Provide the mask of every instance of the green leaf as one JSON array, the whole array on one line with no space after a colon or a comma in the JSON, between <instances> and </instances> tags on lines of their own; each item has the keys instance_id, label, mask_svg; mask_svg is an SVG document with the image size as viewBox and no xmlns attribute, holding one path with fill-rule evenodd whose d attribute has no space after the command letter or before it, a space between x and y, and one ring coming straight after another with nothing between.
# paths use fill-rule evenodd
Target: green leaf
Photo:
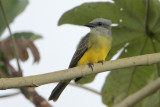
<instances>
[{"instance_id":1,"label":"green leaf","mask_svg":"<svg viewBox=\"0 0 160 107\"><path fill-rule=\"evenodd\" d=\"M111 59L119 50L125 48L120 56L122 58L146 54L157 52L160 52L160 2L157 0L149 0L149 7L148 11L146 6L147 0L114 0L114 3L103 2L89 3L85 3L70 10L63 14L59 21L59 25L65 24L69 24L82 25L87 23L96 18L100 17L112 20L113 23L117 23L118 26L112 28L113 39L112 48L106 59ZM153 64L155 65L147 66L131 67L129 68L119 69L111 71L106 80L102 89L102 99L104 104L111 106L121 101L131 94L134 93L155 79L160 76L160 64ZM159 107L159 91L141 101L134 107L150 107L152 106ZM88 82L87 76L83 81L84 84ZM89 80L94 80L90 78ZM153 100L154 104L151 102ZM96 76L92 77L93 78Z\"/></svg>"},{"instance_id":2,"label":"green leaf","mask_svg":"<svg viewBox=\"0 0 160 107\"><path fill-rule=\"evenodd\" d=\"M133 30L126 27L116 26L118 27L114 27L112 28L113 40L112 47L110 51L108 57L107 55L107 60L111 59L114 55L118 53L120 49L122 49L125 45L125 44L130 42L131 41L135 40L145 35L142 33L144 32L134 31Z\"/></svg>"},{"instance_id":3,"label":"green leaf","mask_svg":"<svg viewBox=\"0 0 160 107\"><path fill-rule=\"evenodd\" d=\"M18 15L22 12L23 12L26 7L28 3L28 0L2 0L3 6L6 12L9 22L9 23L13 22L13 21L17 15ZM0 10L0 36L1 36L6 27L6 26L3 15L1 9Z\"/></svg>"},{"instance_id":4,"label":"green leaf","mask_svg":"<svg viewBox=\"0 0 160 107\"><path fill-rule=\"evenodd\" d=\"M96 75L97 74L92 74L87 76L86 76L81 79L80 80L75 83L78 83L83 84L92 82L94 79Z\"/></svg>"},{"instance_id":5,"label":"green leaf","mask_svg":"<svg viewBox=\"0 0 160 107\"><path fill-rule=\"evenodd\" d=\"M89 22L95 18L100 17L106 18L108 19L112 19L112 21L115 20L113 21L117 23L119 22L119 18L116 14L118 12L116 6L111 3L107 2L98 2L94 3L85 3L70 10L63 14L60 19L58 23L58 25L67 24L83 25ZM114 12L116 16L113 16L111 15L113 11L114 11ZM112 10L112 11L109 10L113 9Z\"/></svg>"},{"instance_id":6,"label":"green leaf","mask_svg":"<svg viewBox=\"0 0 160 107\"><path fill-rule=\"evenodd\" d=\"M155 65L151 65L153 66L143 66L127 68L114 70L112 71L111 72L107 78L104 85L102 89L102 93L103 103L104 103L110 106L117 103L121 101L129 95L137 91L143 87L151 81L155 79L155 77L157 77L157 73L155 71ZM153 50L151 40L146 37L140 37L142 38L133 41L125 48L120 57L121 58L125 57L134 56L145 53L153 53ZM136 107L143 107L143 106L138 106L142 104L140 104ZM139 48L137 48L137 43L139 46ZM145 105L144 107L147 107ZM154 74L156 73L156 75ZM145 101L144 102L145 104Z\"/></svg>"},{"instance_id":7,"label":"green leaf","mask_svg":"<svg viewBox=\"0 0 160 107\"><path fill-rule=\"evenodd\" d=\"M32 41L42 38L42 36L35 34L31 32L20 32L18 33L14 33L13 35L15 38L16 39L23 37L27 40L31 40Z\"/></svg>"},{"instance_id":8,"label":"green leaf","mask_svg":"<svg viewBox=\"0 0 160 107\"><path fill-rule=\"evenodd\" d=\"M118 69L118 70L111 71L110 75L106 79L105 83L102 89L102 93L103 103L109 106L113 106L111 105L118 103L124 99L125 98L132 93L136 92L137 91L143 87L148 83L154 79L156 78L153 75L155 67L155 65L151 65L153 66L134 67L122 69ZM146 106L139 106L139 105L136 107L148 107Z\"/></svg>"},{"instance_id":9,"label":"green leaf","mask_svg":"<svg viewBox=\"0 0 160 107\"><path fill-rule=\"evenodd\" d=\"M150 13L149 21L150 19L149 24L149 28L152 29L153 32L160 32L160 23L156 23L160 21L160 13L159 15L160 9L160 4L158 0L154 0L154 2L150 2L150 8L151 6L150 11L149 15Z\"/></svg>"},{"instance_id":10,"label":"green leaf","mask_svg":"<svg viewBox=\"0 0 160 107\"><path fill-rule=\"evenodd\" d=\"M144 18L145 10L144 6L142 7L136 6L136 4L134 7L130 1L131 0L127 0L129 1L125 3L123 1L116 3L103 2L89 3L85 3L70 10L63 14L60 19L58 25L67 24L71 24L82 25L87 23L96 18L98 18L100 17L112 20L113 23L117 23L130 28L135 29L139 31L143 29L144 25ZM136 0L137 5L144 5L144 3L143 2L139 2L139 0ZM140 18L137 20L135 20L135 18L137 19L138 14L139 16L143 16L143 19ZM131 12L137 13L135 14L127 14ZM122 20L123 22L119 21ZM133 8L130 7L132 6ZM127 9L129 8L130 10ZM143 25L142 23L143 21ZM136 9L133 9L134 8Z\"/></svg>"},{"instance_id":11,"label":"green leaf","mask_svg":"<svg viewBox=\"0 0 160 107\"><path fill-rule=\"evenodd\" d=\"M144 37L144 30L141 29L145 28L142 26L145 25L138 22L140 21L134 20L134 17L136 16L129 14L130 15L126 15L127 12L135 12L135 10L126 10L129 8L126 3L124 7L122 12L122 6L117 3L113 4L114 3L104 2L98 2L96 3L86 3L72 9L63 14L59 21L59 25L65 24L68 23L73 24L82 25L89 22L90 21L95 18L102 17L107 19L111 19L114 23L118 23L120 26L112 28L113 36L113 47L108 57L106 58L110 59L115 54L128 42L137 38L138 38L143 35ZM142 11L142 14L145 10L143 7L138 9L140 16ZM138 2L137 3L145 5L143 4L145 3ZM124 20L122 21L124 22L120 22L120 19ZM88 79L86 77L86 84L88 80ZM89 79L89 80L93 80L94 79Z\"/></svg>"}]
</instances>

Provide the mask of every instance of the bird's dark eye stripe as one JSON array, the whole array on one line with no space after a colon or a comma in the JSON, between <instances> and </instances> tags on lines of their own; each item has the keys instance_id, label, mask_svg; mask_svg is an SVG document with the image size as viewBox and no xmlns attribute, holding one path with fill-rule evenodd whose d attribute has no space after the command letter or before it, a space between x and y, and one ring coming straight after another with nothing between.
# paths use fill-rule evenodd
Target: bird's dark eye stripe
<instances>
[{"instance_id":1,"label":"bird's dark eye stripe","mask_svg":"<svg viewBox=\"0 0 160 107\"><path fill-rule=\"evenodd\" d=\"M100 26L104 24L102 22L98 22L99 27Z\"/></svg>"},{"instance_id":2,"label":"bird's dark eye stripe","mask_svg":"<svg viewBox=\"0 0 160 107\"><path fill-rule=\"evenodd\" d=\"M101 22L97 22L97 26L102 26L106 28L108 28L110 26L106 24Z\"/></svg>"}]
</instances>

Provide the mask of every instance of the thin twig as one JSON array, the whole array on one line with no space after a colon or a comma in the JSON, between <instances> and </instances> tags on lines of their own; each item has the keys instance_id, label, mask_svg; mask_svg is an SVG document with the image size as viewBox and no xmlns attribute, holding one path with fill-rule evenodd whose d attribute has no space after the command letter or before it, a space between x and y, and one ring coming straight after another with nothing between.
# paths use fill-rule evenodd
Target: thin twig
<instances>
[{"instance_id":1,"label":"thin twig","mask_svg":"<svg viewBox=\"0 0 160 107\"><path fill-rule=\"evenodd\" d=\"M85 86L84 86L80 84L70 83L68 84L70 85L82 88L83 89L87 90L96 94L101 95L101 93L95 90Z\"/></svg>"},{"instance_id":2,"label":"thin twig","mask_svg":"<svg viewBox=\"0 0 160 107\"><path fill-rule=\"evenodd\" d=\"M0 98L12 97L17 95L22 93L20 92L17 92L13 93L4 95L0 95Z\"/></svg>"},{"instance_id":3,"label":"thin twig","mask_svg":"<svg viewBox=\"0 0 160 107\"><path fill-rule=\"evenodd\" d=\"M51 106L44 98L39 95L38 94L34 89L35 88L28 88L24 87L26 88L20 88L20 89L24 96L34 104L35 104L36 107L51 107ZM20 66L18 52L17 50L14 36L12 34L9 24L8 18L6 14L5 9L4 9L2 1L0 0L0 7L2 11L6 25L8 29L12 43L13 47L14 55L15 56L18 68L18 70L17 74L21 74L19 75L17 76L22 76L22 70Z\"/></svg>"},{"instance_id":4,"label":"thin twig","mask_svg":"<svg viewBox=\"0 0 160 107\"><path fill-rule=\"evenodd\" d=\"M0 0L0 7L2 11L2 13L4 17L5 22L9 32L12 43L13 47L13 52L16 59L17 64L18 68L18 71L21 72L22 72L19 61L19 58L17 50L14 36L12 34L9 24L8 18L6 14L5 9L4 9L2 1Z\"/></svg>"}]
</instances>

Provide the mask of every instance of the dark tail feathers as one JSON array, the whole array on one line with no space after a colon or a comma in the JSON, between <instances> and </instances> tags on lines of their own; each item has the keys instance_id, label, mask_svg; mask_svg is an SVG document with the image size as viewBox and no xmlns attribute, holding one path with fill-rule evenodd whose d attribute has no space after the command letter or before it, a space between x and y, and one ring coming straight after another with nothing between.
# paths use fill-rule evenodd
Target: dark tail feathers
<instances>
[{"instance_id":1,"label":"dark tail feathers","mask_svg":"<svg viewBox=\"0 0 160 107\"><path fill-rule=\"evenodd\" d=\"M69 83L71 81L67 82L59 82L58 84L53 90L49 98L49 100L57 101L57 100L65 88Z\"/></svg>"}]
</instances>

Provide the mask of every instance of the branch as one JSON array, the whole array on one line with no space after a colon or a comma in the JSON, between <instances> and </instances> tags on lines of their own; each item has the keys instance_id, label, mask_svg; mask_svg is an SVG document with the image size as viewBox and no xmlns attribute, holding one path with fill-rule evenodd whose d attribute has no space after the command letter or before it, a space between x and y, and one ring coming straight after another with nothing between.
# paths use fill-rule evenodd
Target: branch
<instances>
[{"instance_id":1,"label":"branch","mask_svg":"<svg viewBox=\"0 0 160 107\"><path fill-rule=\"evenodd\" d=\"M154 93L159 90L160 86L160 78L157 79L146 86L137 92L129 96L121 102L120 103L115 105L114 107L132 107L140 101L146 97Z\"/></svg>"},{"instance_id":2,"label":"branch","mask_svg":"<svg viewBox=\"0 0 160 107\"><path fill-rule=\"evenodd\" d=\"M151 65L160 62L160 53L153 53L155 54L150 54L138 56L126 58L110 61L105 61L103 64L103 65L100 63L95 64L93 70L93 71L86 65L76 67L65 70L63 70L56 72L49 73L33 76L24 77L10 78L1 78L0 81L0 87L1 91L3 89L17 88L26 87L34 87L42 85L49 83L57 82L59 81L71 79L79 77L102 72L110 70L124 68L136 66L145 65Z\"/></svg>"},{"instance_id":3,"label":"branch","mask_svg":"<svg viewBox=\"0 0 160 107\"><path fill-rule=\"evenodd\" d=\"M0 95L0 98L3 98L15 96L19 94L21 94L21 92L17 92L13 93L4 95Z\"/></svg>"},{"instance_id":4,"label":"branch","mask_svg":"<svg viewBox=\"0 0 160 107\"><path fill-rule=\"evenodd\" d=\"M37 107L51 107L51 106L44 98L39 95L38 94L34 88L26 87L22 88L20 88L21 93L30 101ZM8 69L8 70L11 74L13 77L18 77L20 72L18 72L12 67L8 61L8 60L3 57L1 58L0 59L1 60L2 60L4 64L5 64ZM19 93L16 93L12 94L1 96L0 97L1 98L13 96L18 94ZM6 79L8 77L9 79L9 75L4 75ZM4 72L2 71L0 70L0 72Z\"/></svg>"},{"instance_id":5,"label":"branch","mask_svg":"<svg viewBox=\"0 0 160 107\"><path fill-rule=\"evenodd\" d=\"M44 98L39 95L38 94L33 87L24 87L26 88L21 88L21 91L27 99L28 99L37 107L51 107L51 106Z\"/></svg>"}]
</instances>

